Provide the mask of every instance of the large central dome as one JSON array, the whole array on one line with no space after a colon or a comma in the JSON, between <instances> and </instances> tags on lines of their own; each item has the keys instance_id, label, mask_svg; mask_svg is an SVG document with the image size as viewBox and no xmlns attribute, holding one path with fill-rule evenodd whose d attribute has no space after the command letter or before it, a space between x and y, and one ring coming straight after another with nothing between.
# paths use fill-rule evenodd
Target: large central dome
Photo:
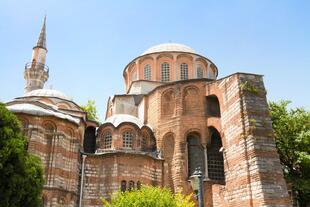
<instances>
[{"instance_id":1,"label":"large central dome","mask_svg":"<svg viewBox=\"0 0 310 207\"><path fill-rule=\"evenodd\" d=\"M165 44L161 44L153 46L148 49L142 53L142 55L151 54L151 53L164 52L181 52L192 53L196 53L196 51L189 47L185 45L176 43L163 43Z\"/></svg>"}]
</instances>

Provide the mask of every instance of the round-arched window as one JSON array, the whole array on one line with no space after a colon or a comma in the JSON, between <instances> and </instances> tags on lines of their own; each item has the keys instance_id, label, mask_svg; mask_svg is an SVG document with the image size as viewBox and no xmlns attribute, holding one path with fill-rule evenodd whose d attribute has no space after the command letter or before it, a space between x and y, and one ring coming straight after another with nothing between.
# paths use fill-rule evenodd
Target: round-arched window
<instances>
[{"instance_id":1,"label":"round-arched window","mask_svg":"<svg viewBox=\"0 0 310 207\"><path fill-rule=\"evenodd\" d=\"M133 136L132 132L128 131L125 131L123 134L123 147L126 148L132 148L133 146Z\"/></svg>"},{"instance_id":2,"label":"round-arched window","mask_svg":"<svg viewBox=\"0 0 310 207\"><path fill-rule=\"evenodd\" d=\"M148 63L146 66L145 64L144 71L144 79L147 80L151 80L151 67Z\"/></svg>"},{"instance_id":3,"label":"round-arched window","mask_svg":"<svg viewBox=\"0 0 310 207\"><path fill-rule=\"evenodd\" d=\"M170 67L168 63L166 62L165 62L161 64L161 80L162 82L166 82L170 81L170 70L169 72Z\"/></svg>"},{"instance_id":4,"label":"round-arched window","mask_svg":"<svg viewBox=\"0 0 310 207\"><path fill-rule=\"evenodd\" d=\"M108 149L112 147L112 136L110 132L106 132L105 134L104 132L104 144L103 148L106 149Z\"/></svg>"},{"instance_id":5,"label":"round-arched window","mask_svg":"<svg viewBox=\"0 0 310 207\"><path fill-rule=\"evenodd\" d=\"M183 80L187 80L188 78L188 65L186 63L182 63L180 66L180 79Z\"/></svg>"}]
</instances>

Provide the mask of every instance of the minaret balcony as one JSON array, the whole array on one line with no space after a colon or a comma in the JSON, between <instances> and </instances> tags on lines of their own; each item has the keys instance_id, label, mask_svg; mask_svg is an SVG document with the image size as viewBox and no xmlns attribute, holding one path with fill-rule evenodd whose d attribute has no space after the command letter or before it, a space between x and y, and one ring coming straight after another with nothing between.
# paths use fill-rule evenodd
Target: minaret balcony
<instances>
[{"instance_id":1,"label":"minaret balcony","mask_svg":"<svg viewBox=\"0 0 310 207\"><path fill-rule=\"evenodd\" d=\"M26 63L25 68L25 70L31 69L34 70L43 70L48 73L47 74L49 73L49 67L46 65L42 63L38 62L28 62L30 63Z\"/></svg>"}]
</instances>

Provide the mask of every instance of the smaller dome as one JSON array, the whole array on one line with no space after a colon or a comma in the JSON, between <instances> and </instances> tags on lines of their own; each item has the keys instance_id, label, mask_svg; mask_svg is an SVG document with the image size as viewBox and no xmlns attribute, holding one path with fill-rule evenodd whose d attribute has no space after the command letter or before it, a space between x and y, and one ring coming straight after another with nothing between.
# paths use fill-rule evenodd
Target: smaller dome
<instances>
[{"instance_id":1,"label":"smaller dome","mask_svg":"<svg viewBox=\"0 0 310 207\"><path fill-rule=\"evenodd\" d=\"M143 126L143 122L141 120L134 116L126 114L117 114L107 118L104 122L103 124L107 123L111 123L112 124L116 127L122 123L127 122L133 123L135 124L140 128Z\"/></svg>"},{"instance_id":2,"label":"smaller dome","mask_svg":"<svg viewBox=\"0 0 310 207\"><path fill-rule=\"evenodd\" d=\"M24 95L24 97L37 96L50 97L54 97L67 100L70 100L70 98L68 97L63 93L59 91L51 89L36 89L38 90L34 90L29 92Z\"/></svg>"},{"instance_id":3,"label":"smaller dome","mask_svg":"<svg viewBox=\"0 0 310 207\"><path fill-rule=\"evenodd\" d=\"M191 53L195 53L197 52L188 46L182 44L174 43L164 43L166 44L162 44L156 45L148 49L142 53L142 55L151 54L151 53L164 52L184 52Z\"/></svg>"}]
</instances>

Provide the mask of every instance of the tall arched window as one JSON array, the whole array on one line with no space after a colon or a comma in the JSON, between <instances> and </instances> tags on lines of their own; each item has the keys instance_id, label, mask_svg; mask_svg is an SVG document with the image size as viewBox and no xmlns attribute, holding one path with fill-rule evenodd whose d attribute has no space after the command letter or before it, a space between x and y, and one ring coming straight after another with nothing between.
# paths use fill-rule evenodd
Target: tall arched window
<instances>
[{"instance_id":1,"label":"tall arched window","mask_svg":"<svg viewBox=\"0 0 310 207\"><path fill-rule=\"evenodd\" d=\"M195 134L191 134L187 136L188 152L188 176L191 176L194 172L196 168L199 168L203 173L204 175L205 167L204 151L202 145L201 145L199 136Z\"/></svg>"},{"instance_id":2,"label":"tall arched window","mask_svg":"<svg viewBox=\"0 0 310 207\"><path fill-rule=\"evenodd\" d=\"M112 136L110 132L106 132L104 135L104 149L108 149L112 147Z\"/></svg>"},{"instance_id":3,"label":"tall arched window","mask_svg":"<svg viewBox=\"0 0 310 207\"><path fill-rule=\"evenodd\" d=\"M180 66L180 79L183 80L187 80L188 78L188 65L186 63L182 63Z\"/></svg>"},{"instance_id":4,"label":"tall arched window","mask_svg":"<svg viewBox=\"0 0 310 207\"><path fill-rule=\"evenodd\" d=\"M198 65L196 72L197 79L198 78L203 78L203 70L200 65L199 67Z\"/></svg>"},{"instance_id":5,"label":"tall arched window","mask_svg":"<svg viewBox=\"0 0 310 207\"><path fill-rule=\"evenodd\" d=\"M211 134L210 142L207 147L208 167L208 177L213 180L224 181L225 181L224 168L224 164L223 153L221 149L222 147L222 143L221 138L219 133L215 128L211 127L209 129L210 136Z\"/></svg>"},{"instance_id":6,"label":"tall arched window","mask_svg":"<svg viewBox=\"0 0 310 207\"><path fill-rule=\"evenodd\" d=\"M146 66L145 64L144 71L144 79L147 80L151 80L151 67L148 63Z\"/></svg>"},{"instance_id":7,"label":"tall arched window","mask_svg":"<svg viewBox=\"0 0 310 207\"><path fill-rule=\"evenodd\" d=\"M132 148L133 146L133 136L132 132L128 131L125 131L123 134L123 147L126 148Z\"/></svg>"},{"instance_id":8,"label":"tall arched window","mask_svg":"<svg viewBox=\"0 0 310 207\"><path fill-rule=\"evenodd\" d=\"M161 64L161 80L162 82L166 82L170 81L170 73L169 71L170 67L168 63L166 62L165 62Z\"/></svg>"},{"instance_id":9,"label":"tall arched window","mask_svg":"<svg viewBox=\"0 0 310 207\"><path fill-rule=\"evenodd\" d=\"M126 190L126 181L124 180L122 181L121 182L121 192L125 192Z\"/></svg>"}]
</instances>

